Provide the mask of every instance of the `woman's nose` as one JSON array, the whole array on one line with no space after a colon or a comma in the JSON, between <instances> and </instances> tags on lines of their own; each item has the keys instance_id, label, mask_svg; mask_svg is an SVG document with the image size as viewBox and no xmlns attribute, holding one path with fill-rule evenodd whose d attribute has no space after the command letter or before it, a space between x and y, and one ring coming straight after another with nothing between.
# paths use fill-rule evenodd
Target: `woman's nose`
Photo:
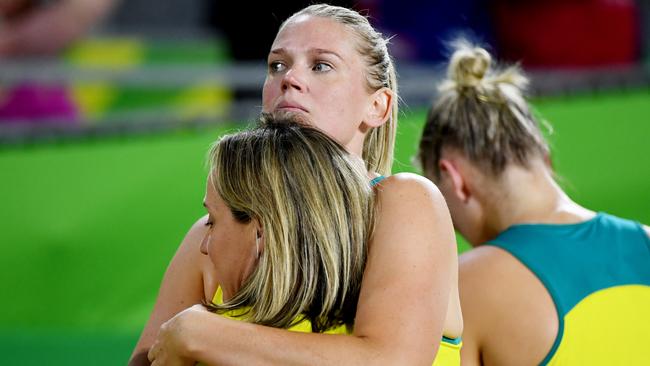
<instances>
[{"instance_id":1,"label":"woman's nose","mask_svg":"<svg viewBox=\"0 0 650 366\"><path fill-rule=\"evenodd\" d=\"M201 253L205 255L208 255L208 243L210 239L210 234L208 233L206 233L201 243L200 248Z\"/></svg>"},{"instance_id":2,"label":"woman's nose","mask_svg":"<svg viewBox=\"0 0 650 366\"><path fill-rule=\"evenodd\" d=\"M282 90L285 91L292 89L299 91L304 91L305 87L304 83L303 78L299 71L294 68L288 70L284 75L282 81Z\"/></svg>"}]
</instances>

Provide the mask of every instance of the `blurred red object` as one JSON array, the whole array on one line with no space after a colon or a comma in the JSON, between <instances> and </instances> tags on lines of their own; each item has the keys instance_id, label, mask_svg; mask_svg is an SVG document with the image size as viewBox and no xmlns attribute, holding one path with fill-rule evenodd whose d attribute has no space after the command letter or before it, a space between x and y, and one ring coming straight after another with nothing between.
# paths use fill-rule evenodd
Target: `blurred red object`
<instances>
[{"instance_id":1,"label":"blurred red object","mask_svg":"<svg viewBox=\"0 0 650 366\"><path fill-rule=\"evenodd\" d=\"M495 35L501 58L513 61L521 61L525 66L542 67L593 67L620 64L627 64L635 62L640 58L640 36L638 8L634 0L532 0L528 1L506 0L494 0Z\"/></svg>"}]
</instances>

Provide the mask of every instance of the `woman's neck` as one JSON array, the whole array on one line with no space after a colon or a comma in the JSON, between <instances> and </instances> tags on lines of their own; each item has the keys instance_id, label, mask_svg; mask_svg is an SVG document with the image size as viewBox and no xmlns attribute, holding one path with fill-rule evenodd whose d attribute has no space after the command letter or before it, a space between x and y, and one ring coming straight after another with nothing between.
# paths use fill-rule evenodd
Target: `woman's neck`
<instances>
[{"instance_id":1,"label":"woman's neck","mask_svg":"<svg viewBox=\"0 0 650 366\"><path fill-rule=\"evenodd\" d=\"M525 223L539 223L562 224L575 223L587 220L593 217L595 213L582 207L571 200L555 181L550 170L540 158L531 162L530 166L526 168L510 164L494 184L495 188L492 195L486 197L484 204L487 230L491 232L499 233L513 225Z\"/></svg>"}]
</instances>

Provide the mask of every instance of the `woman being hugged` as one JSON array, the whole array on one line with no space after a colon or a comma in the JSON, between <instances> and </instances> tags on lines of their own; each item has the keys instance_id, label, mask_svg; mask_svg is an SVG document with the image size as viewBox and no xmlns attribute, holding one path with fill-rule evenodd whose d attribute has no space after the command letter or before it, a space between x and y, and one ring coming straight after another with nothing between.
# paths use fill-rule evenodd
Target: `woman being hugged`
<instances>
[{"instance_id":1,"label":"woman being hugged","mask_svg":"<svg viewBox=\"0 0 650 366\"><path fill-rule=\"evenodd\" d=\"M345 333L353 325L357 299L367 253L367 245L374 222L374 194L363 163L319 130L291 122L270 120L260 127L221 138L212 148L209 155L210 169L204 205L209 213L207 223L210 228L202 243L201 252L209 257L215 268L215 278L219 285L214 301L207 306L214 312L231 318L274 327L311 332Z\"/></svg>"},{"instance_id":2,"label":"woman being hugged","mask_svg":"<svg viewBox=\"0 0 650 366\"><path fill-rule=\"evenodd\" d=\"M549 162L549 149L523 94L528 81L516 67L494 72L491 68L491 57L486 50L460 42L448 65L448 78L440 86L440 91L427 118L420 145L419 158L426 175L438 184L449 205L455 226L474 247L460 258L460 287L465 326L463 337L462 364L467 365L580 365L645 364L650 361L648 326L650 318L650 229L638 223L589 210L572 201L555 182Z\"/></svg>"},{"instance_id":3,"label":"woman being hugged","mask_svg":"<svg viewBox=\"0 0 650 366\"><path fill-rule=\"evenodd\" d=\"M369 180L382 176L388 176L377 185L375 229L368 245L368 254L357 305L352 336L295 333L219 317L195 307L184 310L193 304L212 299L217 287L212 263L199 253L200 244L207 233L206 218L200 219L188 233L166 272L155 307L134 351L132 363L145 362L147 350L157 341L151 353L152 358L169 360L166 364L182 364L197 360L211 364L342 365L431 365L444 336L457 339L463 330L457 290L457 262L454 235L448 211L442 195L432 183L422 177L405 173L389 176L397 121L397 90L394 66L387 50L387 41L371 27L366 18L348 9L325 5L313 5L291 16L281 27L269 53L269 68L263 92L263 112L273 116L290 118L318 128L365 162Z\"/></svg>"}]
</instances>

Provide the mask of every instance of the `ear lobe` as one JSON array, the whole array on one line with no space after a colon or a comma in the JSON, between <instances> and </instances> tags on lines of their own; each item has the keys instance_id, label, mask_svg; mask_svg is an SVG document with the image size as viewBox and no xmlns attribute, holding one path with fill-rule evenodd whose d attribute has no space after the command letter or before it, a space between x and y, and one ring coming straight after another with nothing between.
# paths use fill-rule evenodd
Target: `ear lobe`
<instances>
[{"instance_id":1,"label":"ear lobe","mask_svg":"<svg viewBox=\"0 0 650 366\"><path fill-rule=\"evenodd\" d=\"M449 180L452 185L452 190L454 194L461 202L466 203L469 199L471 195L462 173L458 166L450 160L446 159L440 159L439 164L440 171L443 176L447 176Z\"/></svg>"},{"instance_id":2,"label":"ear lobe","mask_svg":"<svg viewBox=\"0 0 650 366\"><path fill-rule=\"evenodd\" d=\"M372 94L371 98L372 98L365 121L369 127L378 127L384 124L391 117L394 94L389 88L383 87Z\"/></svg>"}]
</instances>

